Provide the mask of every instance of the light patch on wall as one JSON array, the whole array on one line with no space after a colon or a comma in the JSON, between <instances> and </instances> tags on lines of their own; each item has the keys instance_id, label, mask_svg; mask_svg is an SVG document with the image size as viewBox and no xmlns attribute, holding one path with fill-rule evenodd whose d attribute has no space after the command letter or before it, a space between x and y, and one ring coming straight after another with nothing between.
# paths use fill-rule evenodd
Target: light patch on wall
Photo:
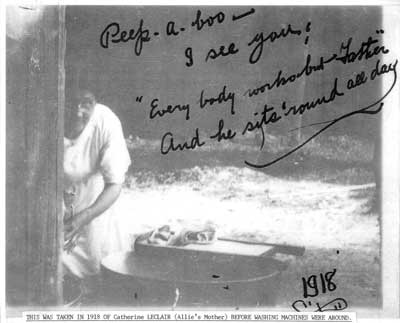
<instances>
[{"instance_id":1,"label":"light patch on wall","mask_svg":"<svg viewBox=\"0 0 400 323\"><path fill-rule=\"evenodd\" d=\"M32 31L31 27L41 19L44 9L42 6L7 6L6 11L6 36L14 40L20 41L29 36Z\"/></svg>"}]
</instances>

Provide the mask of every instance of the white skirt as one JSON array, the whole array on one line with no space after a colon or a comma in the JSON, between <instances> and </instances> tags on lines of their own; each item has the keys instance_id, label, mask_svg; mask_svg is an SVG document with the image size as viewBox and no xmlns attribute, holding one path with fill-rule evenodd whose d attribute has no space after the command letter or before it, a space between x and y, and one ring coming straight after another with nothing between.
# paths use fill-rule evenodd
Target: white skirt
<instances>
[{"instance_id":1,"label":"white skirt","mask_svg":"<svg viewBox=\"0 0 400 323\"><path fill-rule=\"evenodd\" d=\"M87 276L99 274L100 268L101 260L111 253L131 250L131 240L129 235L122 224L118 219L117 213L118 207L118 199L108 210L96 218L84 228L76 243L75 247L69 252L63 251L62 260L65 271L69 272L76 276L83 278Z\"/></svg>"}]
</instances>

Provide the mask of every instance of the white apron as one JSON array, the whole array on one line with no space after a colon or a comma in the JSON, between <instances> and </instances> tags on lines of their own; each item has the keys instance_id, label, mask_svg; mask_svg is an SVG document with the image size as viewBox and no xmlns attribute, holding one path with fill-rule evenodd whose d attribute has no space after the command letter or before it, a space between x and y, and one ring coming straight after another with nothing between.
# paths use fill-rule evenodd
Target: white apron
<instances>
[{"instance_id":1,"label":"white apron","mask_svg":"<svg viewBox=\"0 0 400 323\"><path fill-rule=\"evenodd\" d=\"M73 205L75 214L92 205L102 191L105 183L115 183L122 184L125 179L125 174L130 164L130 159L123 134L121 124L117 116L107 107L100 104L96 104L91 118L78 138L71 140L64 138L64 188L75 193ZM118 227L115 214L117 206L117 202L87 225L80 236L74 249L68 253L64 251L63 256L63 263L67 270L81 278L99 273L101 259L109 253L129 249L129 242L127 238Z\"/></svg>"}]
</instances>

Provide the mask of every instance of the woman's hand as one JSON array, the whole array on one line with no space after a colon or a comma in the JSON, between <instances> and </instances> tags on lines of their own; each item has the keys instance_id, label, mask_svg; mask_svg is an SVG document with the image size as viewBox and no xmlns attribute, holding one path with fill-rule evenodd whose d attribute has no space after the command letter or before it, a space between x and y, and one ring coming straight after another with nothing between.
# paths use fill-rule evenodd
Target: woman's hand
<instances>
[{"instance_id":1,"label":"woman's hand","mask_svg":"<svg viewBox=\"0 0 400 323\"><path fill-rule=\"evenodd\" d=\"M83 229L91 220L90 214L87 208L71 217L66 218L64 221L64 242L65 240L64 249L70 252L74 248L79 237Z\"/></svg>"},{"instance_id":2,"label":"woman's hand","mask_svg":"<svg viewBox=\"0 0 400 323\"><path fill-rule=\"evenodd\" d=\"M89 208L85 209L69 218L66 218L64 221L65 240L64 249L70 251L74 248L83 228L88 224L95 218L100 215L104 212L113 204L120 194L122 188L122 184L110 183L106 183L102 192L93 204Z\"/></svg>"}]
</instances>

